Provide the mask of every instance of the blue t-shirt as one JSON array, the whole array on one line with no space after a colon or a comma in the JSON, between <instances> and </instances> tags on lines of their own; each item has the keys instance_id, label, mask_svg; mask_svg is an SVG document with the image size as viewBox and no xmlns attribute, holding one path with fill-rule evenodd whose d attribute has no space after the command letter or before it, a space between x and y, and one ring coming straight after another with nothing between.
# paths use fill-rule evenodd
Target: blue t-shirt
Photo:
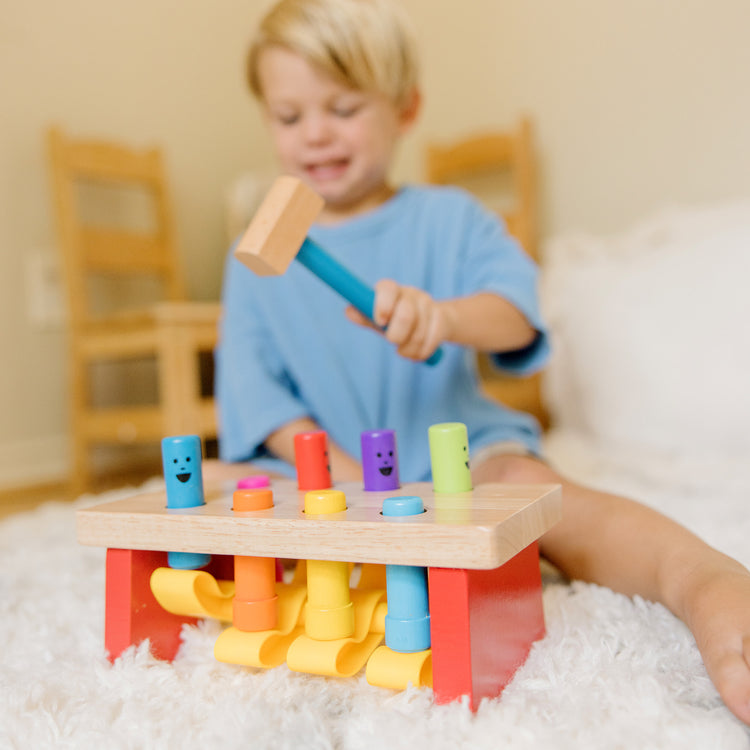
<instances>
[{"instance_id":1,"label":"blue t-shirt","mask_svg":"<svg viewBox=\"0 0 750 750\"><path fill-rule=\"evenodd\" d=\"M217 355L216 393L219 405L221 458L230 461L269 458L262 443L270 433L292 420L309 415L331 438L354 457L359 457L361 431L392 428L396 433L401 481L422 481L430 478L428 426L442 422L465 422L472 451L498 441L519 441L538 453L539 429L533 417L509 409L480 395L474 352L445 342L442 360L434 367L400 357L392 344L376 333L349 322L343 312L348 303L299 263L293 262L282 277L258 277L229 254L225 270L221 332ZM492 355L499 368L525 375L541 368L548 354L548 341L538 309L535 265L506 232L500 220L463 191L451 188L408 186L379 208L335 226L313 226L309 236L371 287L383 277L426 290L437 300L462 297L486 290L512 301L538 332L535 342L521 351ZM264 467L292 474L294 469L271 456Z\"/></svg>"}]
</instances>

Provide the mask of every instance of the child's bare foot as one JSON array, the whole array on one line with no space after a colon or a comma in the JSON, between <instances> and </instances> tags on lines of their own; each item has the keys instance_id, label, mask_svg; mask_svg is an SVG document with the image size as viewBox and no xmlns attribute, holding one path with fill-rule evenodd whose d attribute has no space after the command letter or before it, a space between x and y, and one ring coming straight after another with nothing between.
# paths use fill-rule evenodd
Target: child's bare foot
<instances>
[{"instance_id":1,"label":"child's bare foot","mask_svg":"<svg viewBox=\"0 0 750 750\"><path fill-rule=\"evenodd\" d=\"M718 565L712 565L711 571L702 566L692 573L686 600L685 620L693 633L710 677L725 703L734 714L745 723L750 724L750 573L733 560L719 555Z\"/></svg>"}]
</instances>

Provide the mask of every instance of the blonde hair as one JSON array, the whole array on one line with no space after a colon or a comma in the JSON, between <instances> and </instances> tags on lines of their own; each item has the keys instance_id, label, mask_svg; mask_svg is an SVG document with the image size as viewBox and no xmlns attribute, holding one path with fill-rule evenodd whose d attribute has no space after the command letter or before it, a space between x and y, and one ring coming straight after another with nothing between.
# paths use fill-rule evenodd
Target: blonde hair
<instances>
[{"instance_id":1,"label":"blonde hair","mask_svg":"<svg viewBox=\"0 0 750 750\"><path fill-rule=\"evenodd\" d=\"M249 86L256 97L263 98L263 93L258 73L259 54L267 47L279 46L298 54L310 64L341 83L355 89L383 94L399 107L405 106L417 85L418 70L415 46L408 20L396 5L388 0L281 0L264 17L250 48L247 65L247 75Z\"/></svg>"}]
</instances>

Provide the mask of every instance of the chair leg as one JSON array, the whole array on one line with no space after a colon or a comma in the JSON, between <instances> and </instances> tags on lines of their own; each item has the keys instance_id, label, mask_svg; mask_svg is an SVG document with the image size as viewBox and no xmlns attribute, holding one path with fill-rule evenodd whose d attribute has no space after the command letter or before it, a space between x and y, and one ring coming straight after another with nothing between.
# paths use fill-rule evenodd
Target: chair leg
<instances>
[{"instance_id":1,"label":"chair leg","mask_svg":"<svg viewBox=\"0 0 750 750\"><path fill-rule=\"evenodd\" d=\"M70 416L71 462L71 472L69 481L70 493L74 498L92 489L93 481L93 473L91 456L90 452L91 448L86 432L86 414L88 398L89 376L85 362L78 361L73 353L70 371L70 404L71 412Z\"/></svg>"},{"instance_id":2,"label":"chair leg","mask_svg":"<svg viewBox=\"0 0 750 750\"><path fill-rule=\"evenodd\" d=\"M93 482L88 444L74 428L72 436L72 466L68 484L71 497L76 498L92 489Z\"/></svg>"},{"instance_id":3,"label":"chair leg","mask_svg":"<svg viewBox=\"0 0 750 750\"><path fill-rule=\"evenodd\" d=\"M165 323L160 325L159 338L159 388L164 424L164 437L183 434L198 434L202 439L204 431L201 418L200 389L200 369L197 345L187 327L179 324Z\"/></svg>"}]
</instances>

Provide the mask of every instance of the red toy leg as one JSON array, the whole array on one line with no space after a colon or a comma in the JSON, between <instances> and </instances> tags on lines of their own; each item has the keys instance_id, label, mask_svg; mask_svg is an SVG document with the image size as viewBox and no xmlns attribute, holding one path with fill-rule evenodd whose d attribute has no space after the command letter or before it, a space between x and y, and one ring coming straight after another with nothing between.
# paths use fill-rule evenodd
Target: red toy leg
<instances>
[{"instance_id":1,"label":"red toy leg","mask_svg":"<svg viewBox=\"0 0 750 750\"><path fill-rule=\"evenodd\" d=\"M170 614L160 606L151 592L150 579L153 570L167 565L167 552L108 549L106 565L105 636L105 644L110 660L114 661L128 646L137 644L148 638L151 643L151 653L157 658L170 660L174 658L180 645L180 634L183 623L196 623L197 619Z\"/></svg>"},{"instance_id":2,"label":"red toy leg","mask_svg":"<svg viewBox=\"0 0 750 750\"><path fill-rule=\"evenodd\" d=\"M436 703L446 703L468 694L472 710L476 710L482 698L498 696L525 660L534 641L544 636L545 630L542 602L541 578L537 543L533 543L499 568L493 570L429 569L429 589L433 667L433 684Z\"/></svg>"}]
</instances>

